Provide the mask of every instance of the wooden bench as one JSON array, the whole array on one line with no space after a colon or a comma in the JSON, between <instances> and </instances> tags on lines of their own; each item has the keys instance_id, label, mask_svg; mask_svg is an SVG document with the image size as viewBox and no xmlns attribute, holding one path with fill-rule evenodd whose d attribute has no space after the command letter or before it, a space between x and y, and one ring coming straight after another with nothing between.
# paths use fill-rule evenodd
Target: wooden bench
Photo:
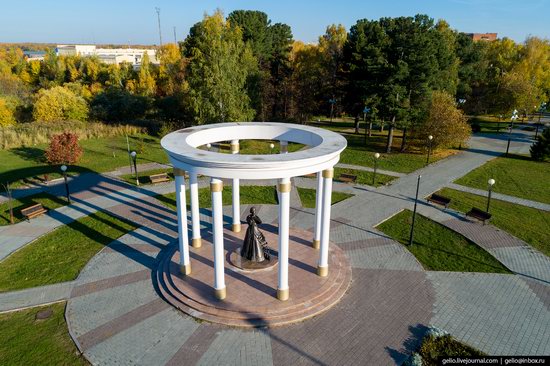
<instances>
[{"instance_id":1,"label":"wooden bench","mask_svg":"<svg viewBox=\"0 0 550 366\"><path fill-rule=\"evenodd\" d=\"M36 217L47 212L47 210L42 206L43 205L39 203L25 208L21 210L21 214L28 220L32 218Z\"/></svg>"},{"instance_id":2,"label":"wooden bench","mask_svg":"<svg viewBox=\"0 0 550 366\"><path fill-rule=\"evenodd\" d=\"M312 173L304 175L304 177L311 178L317 178L317 173Z\"/></svg>"},{"instance_id":3,"label":"wooden bench","mask_svg":"<svg viewBox=\"0 0 550 366\"><path fill-rule=\"evenodd\" d=\"M158 174L150 175L149 178L152 184L158 183L170 181L170 180L167 173L160 173Z\"/></svg>"},{"instance_id":4,"label":"wooden bench","mask_svg":"<svg viewBox=\"0 0 550 366\"><path fill-rule=\"evenodd\" d=\"M428 202L430 202L438 204L443 206L447 209L451 201L452 200L448 198L434 193L429 197L427 199Z\"/></svg>"},{"instance_id":5,"label":"wooden bench","mask_svg":"<svg viewBox=\"0 0 550 366\"><path fill-rule=\"evenodd\" d=\"M339 176L338 180L342 182L351 183L355 183L357 179L357 176L355 175L343 173Z\"/></svg>"},{"instance_id":6,"label":"wooden bench","mask_svg":"<svg viewBox=\"0 0 550 366\"><path fill-rule=\"evenodd\" d=\"M466 214L467 217L471 217L481 221L485 224L492 216L491 214L485 211L475 208L473 208L468 212Z\"/></svg>"}]
</instances>

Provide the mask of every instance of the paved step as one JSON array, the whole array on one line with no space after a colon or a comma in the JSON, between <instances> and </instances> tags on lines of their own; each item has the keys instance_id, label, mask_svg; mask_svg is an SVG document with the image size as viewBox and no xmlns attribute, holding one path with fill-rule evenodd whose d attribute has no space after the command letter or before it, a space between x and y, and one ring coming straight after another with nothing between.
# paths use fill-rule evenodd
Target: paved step
<instances>
[{"instance_id":1,"label":"paved step","mask_svg":"<svg viewBox=\"0 0 550 366\"><path fill-rule=\"evenodd\" d=\"M252 308L247 313L237 308L233 310L201 303L190 298L180 291L173 282L174 276L169 273L170 265L174 248L164 256L157 272L158 287L165 300L177 308L188 314L210 322L242 327L253 327L276 326L297 322L315 316L331 307L339 301L348 289L351 281L351 270L344 254L338 249L336 255L330 255L334 261L330 266L339 269L335 272L330 274L330 280L325 283L318 294L308 299L289 299L288 306L280 309ZM177 270L176 266L172 263L172 271Z\"/></svg>"}]
</instances>

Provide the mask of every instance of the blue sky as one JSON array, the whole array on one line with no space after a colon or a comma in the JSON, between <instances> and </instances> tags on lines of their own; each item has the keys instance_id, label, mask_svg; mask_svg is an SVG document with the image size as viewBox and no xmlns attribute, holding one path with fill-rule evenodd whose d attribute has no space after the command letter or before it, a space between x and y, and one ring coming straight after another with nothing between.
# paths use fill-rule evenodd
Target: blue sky
<instances>
[{"instance_id":1,"label":"blue sky","mask_svg":"<svg viewBox=\"0 0 550 366\"><path fill-rule=\"evenodd\" d=\"M338 23L344 24L348 30L359 18L377 19L384 16L404 16L425 13L436 19L442 18L447 20L453 28L466 32L495 32L521 42L530 34L550 39L550 0L389 0L381 1L339 0L335 1L291 0L254 1L244 0L156 0L152 1L132 0L90 0L86 1L70 0L26 0L20 1L0 0L0 42L100 43L139 44L158 44L158 34L155 7L160 7L163 38L164 42L173 41L173 27L176 27L178 41L182 40L195 22L200 21L205 12L211 13L218 7L226 14L236 9L263 10L275 22L287 23L292 27L294 38L306 42L315 42L329 24Z\"/></svg>"}]
</instances>

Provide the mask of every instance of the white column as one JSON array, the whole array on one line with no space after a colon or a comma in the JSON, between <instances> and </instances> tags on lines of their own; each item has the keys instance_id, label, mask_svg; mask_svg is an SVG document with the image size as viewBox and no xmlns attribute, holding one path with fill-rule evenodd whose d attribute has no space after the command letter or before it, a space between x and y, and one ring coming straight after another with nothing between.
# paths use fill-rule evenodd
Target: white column
<instances>
[{"instance_id":1,"label":"white column","mask_svg":"<svg viewBox=\"0 0 550 366\"><path fill-rule=\"evenodd\" d=\"M222 300L226 298L226 289L224 275L224 246L223 223L222 200L223 183L220 179L212 178L210 185L211 189L212 207L213 229L213 237L214 241L213 245L214 263L214 268L215 274L214 283L215 295L217 299Z\"/></svg>"},{"instance_id":2,"label":"white column","mask_svg":"<svg viewBox=\"0 0 550 366\"><path fill-rule=\"evenodd\" d=\"M317 183L316 198L315 215L314 236L312 244L313 248L318 249L320 248L321 231L322 223L322 211L323 189L323 183L322 172L317 172Z\"/></svg>"},{"instance_id":3,"label":"white column","mask_svg":"<svg viewBox=\"0 0 550 366\"><path fill-rule=\"evenodd\" d=\"M288 153L288 141L281 140L280 143L280 152L281 154L285 154Z\"/></svg>"},{"instance_id":4,"label":"white column","mask_svg":"<svg viewBox=\"0 0 550 366\"><path fill-rule=\"evenodd\" d=\"M190 173L190 194L191 208L192 230L192 239L191 243L192 247L197 248L201 247L200 217L199 210L198 184L198 178L196 173Z\"/></svg>"},{"instance_id":5,"label":"white column","mask_svg":"<svg viewBox=\"0 0 550 366\"><path fill-rule=\"evenodd\" d=\"M317 275L324 277L328 276L328 265L329 243L331 208L331 201L332 181L334 170L331 168L325 170L322 172L323 182L322 214L321 227L321 240L320 257L317 270Z\"/></svg>"},{"instance_id":6,"label":"white column","mask_svg":"<svg viewBox=\"0 0 550 366\"><path fill-rule=\"evenodd\" d=\"M288 272L289 244L289 220L290 198L290 191L291 187L290 178L283 178L279 180L278 188L279 196L279 228L278 232L279 236L278 248L279 254L279 266L278 279L277 298L282 301L289 299Z\"/></svg>"},{"instance_id":7,"label":"white column","mask_svg":"<svg viewBox=\"0 0 550 366\"><path fill-rule=\"evenodd\" d=\"M178 240L180 255L180 270L182 274L188 275L191 273L191 269L188 242L187 214L186 205L186 195L184 171L174 167L175 182L176 186L176 205L178 225Z\"/></svg>"},{"instance_id":8,"label":"white column","mask_svg":"<svg viewBox=\"0 0 550 366\"><path fill-rule=\"evenodd\" d=\"M237 233L241 231L240 210L240 182L238 178L234 178L232 181L232 208L233 212L232 229L233 232ZM231 145L231 154L239 154L239 140L232 140Z\"/></svg>"}]
</instances>

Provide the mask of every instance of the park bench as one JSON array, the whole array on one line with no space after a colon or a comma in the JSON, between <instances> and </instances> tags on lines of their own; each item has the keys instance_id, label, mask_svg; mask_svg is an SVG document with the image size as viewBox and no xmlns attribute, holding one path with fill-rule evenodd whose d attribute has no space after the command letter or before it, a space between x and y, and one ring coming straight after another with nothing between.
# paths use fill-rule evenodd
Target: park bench
<instances>
[{"instance_id":1,"label":"park bench","mask_svg":"<svg viewBox=\"0 0 550 366\"><path fill-rule=\"evenodd\" d=\"M485 211L475 208L473 208L468 212L466 214L467 217L471 217L481 221L485 224L491 217L492 215L489 213Z\"/></svg>"},{"instance_id":2,"label":"park bench","mask_svg":"<svg viewBox=\"0 0 550 366\"><path fill-rule=\"evenodd\" d=\"M32 218L36 217L47 212L47 210L42 206L43 205L39 203L22 209L21 213L28 221Z\"/></svg>"},{"instance_id":3,"label":"park bench","mask_svg":"<svg viewBox=\"0 0 550 366\"><path fill-rule=\"evenodd\" d=\"M150 175L149 178L152 184L157 183L158 183L170 181L170 180L167 173L160 173L158 174Z\"/></svg>"},{"instance_id":4,"label":"park bench","mask_svg":"<svg viewBox=\"0 0 550 366\"><path fill-rule=\"evenodd\" d=\"M427 201L430 202L444 206L447 209L451 201L452 200L448 198L435 193L433 194L427 198Z\"/></svg>"},{"instance_id":5,"label":"park bench","mask_svg":"<svg viewBox=\"0 0 550 366\"><path fill-rule=\"evenodd\" d=\"M356 182L357 176L355 175L343 173L339 176L338 180L342 182L350 183L354 183Z\"/></svg>"},{"instance_id":6,"label":"park bench","mask_svg":"<svg viewBox=\"0 0 550 366\"><path fill-rule=\"evenodd\" d=\"M309 173L311 174L306 174L305 177L310 178L315 178L317 177L317 173Z\"/></svg>"}]
</instances>

